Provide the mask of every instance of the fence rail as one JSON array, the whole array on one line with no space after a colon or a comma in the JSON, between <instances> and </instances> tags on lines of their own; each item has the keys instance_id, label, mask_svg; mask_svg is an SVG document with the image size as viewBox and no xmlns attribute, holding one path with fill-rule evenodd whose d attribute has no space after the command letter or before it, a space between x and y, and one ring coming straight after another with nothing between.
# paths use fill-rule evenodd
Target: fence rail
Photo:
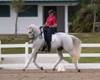
<instances>
[{"instance_id":1,"label":"fence rail","mask_svg":"<svg viewBox=\"0 0 100 80\"><path fill-rule=\"evenodd\" d=\"M15 63L11 64L5 64L1 63L0 65L0 67L6 67L4 68L9 67L10 69L11 66L16 67L24 67L27 63L29 59L30 54L29 56L28 52L30 51L28 51L29 49L32 45L33 44L28 44L28 42L27 42L24 44L1 44L1 40L0 43L0 63L1 61L1 59L6 57L7 59L7 57L10 58L11 57L12 58L19 57L17 58L23 57L24 59L24 63L19 64ZM25 54L3 54L1 53L2 51L1 52L2 48L25 48ZM93 68L100 69L100 63L79 63L79 65L80 67L85 69L86 68L90 68L88 69ZM80 57L100 57L100 53L95 53L89 54L91 53L82 53ZM100 47L100 43L90 43L86 44L82 44L81 46L84 47ZM52 57L58 57L58 55L56 54L38 54L38 57L47 57L49 59L50 57L54 58ZM74 66L75 65L69 63L67 64L66 64L66 68L73 68ZM54 65L52 63L48 63L47 65L47 63L45 64L41 63L43 64L41 65L49 66L49 67ZM65 58L66 57L70 57L69 54L63 54ZM61 65L65 65L64 63ZM33 65L32 65L30 66L35 66Z\"/></svg>"}]
</instances>

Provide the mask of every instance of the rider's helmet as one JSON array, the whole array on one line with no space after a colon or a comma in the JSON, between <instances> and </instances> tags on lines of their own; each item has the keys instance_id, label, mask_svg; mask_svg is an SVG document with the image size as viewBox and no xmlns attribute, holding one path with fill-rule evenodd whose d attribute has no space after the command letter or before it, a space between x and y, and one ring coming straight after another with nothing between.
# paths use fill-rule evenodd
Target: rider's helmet
<instances>
[{"instance_id":1,"label":"rider's helmet","mask_svg":"<svg viewBox=\"0 0 100 80\"><path fill-rule=\"evenodd\" d=\"M55 11L51 9L51 10L48 11L48 14L53 13L55 16Z\"/></svg>"}]
</instances>

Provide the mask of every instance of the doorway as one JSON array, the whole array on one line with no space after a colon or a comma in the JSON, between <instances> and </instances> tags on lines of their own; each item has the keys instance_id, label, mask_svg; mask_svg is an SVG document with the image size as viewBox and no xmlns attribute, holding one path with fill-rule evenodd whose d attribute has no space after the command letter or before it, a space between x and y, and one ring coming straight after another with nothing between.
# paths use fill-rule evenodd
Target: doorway
<instances>
[{"instance_id":1,"label":"doorway","mask_svg":"<svg viewBox=\"0 0 100 80\"><path fill-rule=\"evenodd\" d=\"M57 19L57 32L64 32L65 30L65 7L63 6L44 6L43 11L43 25L45 23L48 16L48 11L51 10L51 9L55 11Z\"/></svg>"},{"instance_id":2,"label":"doorway","mask_svg":"<svg viewBox=\"0 0 100 80\"><path fill-rule=\"evenodd\" d=\"M56 6L44 6L43 13L44 11L43 16L43 23L45 23L48 16L48 11L52 9L53 10L55 11L55 14L57 9L56 10ZM57 15L58 14L56 14L56 15Z\"/></svg>"}]
</instances>

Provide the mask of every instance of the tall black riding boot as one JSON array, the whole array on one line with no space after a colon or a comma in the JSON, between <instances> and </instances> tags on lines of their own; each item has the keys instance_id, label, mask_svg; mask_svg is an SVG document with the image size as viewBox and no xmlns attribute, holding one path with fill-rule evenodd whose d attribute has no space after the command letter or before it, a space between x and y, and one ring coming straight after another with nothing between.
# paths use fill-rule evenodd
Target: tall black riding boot
<instances>
[{"instance_id":1,"label":"tall black riding boot","mask_svg":"<svg viewBox=\"0 0 100 80\"><path fill-rule=\"evenodd\" d=\"M49 39L47 42L48 52L50 52L51 48L51 41Z\"/></svg>"}]
</instances>

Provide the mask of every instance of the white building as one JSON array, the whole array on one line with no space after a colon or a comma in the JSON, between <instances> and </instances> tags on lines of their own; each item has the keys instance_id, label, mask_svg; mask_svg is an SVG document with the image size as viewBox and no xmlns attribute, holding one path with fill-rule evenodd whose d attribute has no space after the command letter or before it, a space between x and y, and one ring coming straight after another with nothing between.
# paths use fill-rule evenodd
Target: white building
<instances>
[{"instance_id":1,"label":"white building","mask_svg":"<svg viewBox=\"0 0 100 80\"><path fill-rule=\"evenodd\" d=\"M26 34L27 29L25 28L28 26L33 23L34 24L40 27L40 26L44 24L47 16L48 16L48 11L51 9L55 10L57 18L57 22L58 24L57 29L58 31L62 31L68 33L68 6L73 6L77 4L78 2L78 0L25 0L25 4L26 6L25 10L21 10L23 11L19 14L18 23L18 34ZM15 20L16 14L14 10L10 8L12 7L10 5L12 0L0 0L0 34L14 34L15 32Z\"/></svg>"}]
</instances>

